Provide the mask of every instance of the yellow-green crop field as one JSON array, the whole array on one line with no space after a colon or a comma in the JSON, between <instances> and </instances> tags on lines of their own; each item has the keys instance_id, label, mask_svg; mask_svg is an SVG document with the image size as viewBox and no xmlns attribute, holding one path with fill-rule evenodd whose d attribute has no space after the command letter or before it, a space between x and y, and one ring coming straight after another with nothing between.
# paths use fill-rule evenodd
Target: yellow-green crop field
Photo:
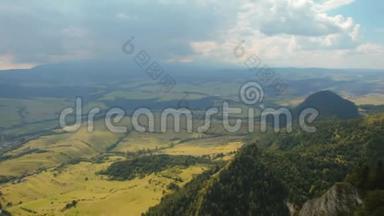
<instances>
[{"instance_id":1,"label":"yellow-green crop field","mask_svg":"<svg viewBox=\"0 0 384 216\"><path fill-rule=\"evenodd\" d=\"M113 162L130 157L124 153L129 152L133 153L148 149L156 153L174 155L213 156L222 153L220 160L230 160L242 143L240 136L210 136L205 134L181 132L177 133L143 133L133 132L122 134L111 133L103 127L99 120L93 132L88 132L85 126L73 133L65 133L61 131L29 141L20 147L4 154L10 158L0 161L0 176L11 177L16 177L16 180L0 185L0 201L6 209L14 215L128 215L140 215L150 207L156 205L165 194L172 192L167 186L171 183L175 183L181 187L197 175L208 169L208 165L200 164L187 167L172 167L160 172L147 175L143 177L125 181L110 180L107 176L98 174L98 172L104 170ZM73 201L77 201L75 207L64 208ZM103 156L103 160L96 163L95 159L99 156Z\"/></svg>"},{"instance_id":2,"label":"yellow-green crop field","mask_svg":"<svg viewBox=\"0 0 384 216\"><path fill-rule=\"evenodd\" d=\"M207 167L197 165L183 169L175 168L155 174L148 175L141 179L137 178L129 181L115 181L109 180L104 176L95 174L99 171L104 169L109 165L111 161L105 163L99 164L84 162L74 165L70 165L59 171L52 169L30 176L24 178L17 184L10 183L6 184L1 187L2 197L1 199L3 203L12 203L8 210L14 215L128 215L139 215L150 207L158 203L163 195L170 192L167 188L168 184L175 181L166 177L163 173L168 172L172 172L173 176L177 176L181 178L182 182L175 182L181 186L191 180L193 176L202 173ZM64 210L65 205L73 200L77 200L78 202L75 208Z\"/></svg>"}]
</instances>

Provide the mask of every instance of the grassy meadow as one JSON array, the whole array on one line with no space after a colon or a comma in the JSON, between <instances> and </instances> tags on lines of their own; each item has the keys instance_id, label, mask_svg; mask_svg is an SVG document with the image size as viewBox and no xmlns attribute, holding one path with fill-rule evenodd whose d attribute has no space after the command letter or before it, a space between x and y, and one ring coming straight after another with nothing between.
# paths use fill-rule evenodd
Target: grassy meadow
<instances>
[{"instance_id":1,"label":"grassy meadow","mask_svg":"<svg viewBox=\"0 0 384 216\"><path fill-rule=\"evenodd\" d=\"M216 160L229 160L242 144L241 136L212 135L182 131L178 133L171 132L163 133L141 133L132 131L128 133L112 133L105 128L102 120L95 122L95 131L88 133L86 124L74 133L66 133L58 129L52 134L34 139L2 155L5 159L0 161L0 175L4 177L13 177L13 180L1 185L0 192L0 200L13 215L126 215L126 211L133 215L140 215L150 207L158 204L162 196L173 191L169 186L172 182L181 187L197 175L208 169L208 165L198 164L185 167L170 167L163 171L124 181L117 181L98 173L107 168L112 162L129 159L144 154L160 154L179 155L208 156ZM121 124L128 124L128 119L124 119ZM69 207L72 201L76 202L75 206Z\"/></svg>"},{"instance_id":2,"label":"grassy meadow","mask_svg":"<svg viewBox=\"0 0 384 216\"><path fill-rule=\"evenodd\" d=\"M175 182L180 186L191 180L193 176L202 173L206 168L203 166L192 166L182 170L175 168L160 173L148 175L141 179L137 178L129 181L115 181L109 180L104 176L95 174L101 170L106 168L115 158L103 163L99 164L84 162L74 165L70 165L60 169L49 169L43 172L24 178L21 182L16 184L10 183L2 186L2 201L9 204L8 210L15 215L120 215L127 215L127 211L132 215L139 215L144 212L150 207L159 203L161 197L167 193L172 192L166 187L175 180L166 176L170 173L174 176L180 177L183 182ZM77 201L76 207L65 209L66 204L73 200Z\"/></svg>"}]
</instances>

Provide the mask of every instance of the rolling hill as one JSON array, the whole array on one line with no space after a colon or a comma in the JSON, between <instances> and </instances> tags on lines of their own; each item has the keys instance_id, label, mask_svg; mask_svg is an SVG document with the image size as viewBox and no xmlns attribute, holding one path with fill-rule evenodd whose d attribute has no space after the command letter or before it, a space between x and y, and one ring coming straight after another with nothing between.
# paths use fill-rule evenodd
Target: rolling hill
<instances>
[{"instance_id":1,"label":"rolling hill","mask_svg":"<svg viewBox=\"0 0 384 216\"><path fill-rule=\"evenodd\" d=\"M346 119L355 118L359 117L358 107L352 102L343 98L335 93L331 91L321 91L313 94L309 96L300 104L294 109L294 113L299 113L307 108L312 108L316 109L319 113L319 118L329 118L333 117L342 119Z\"/></svg>"}]
</instances>

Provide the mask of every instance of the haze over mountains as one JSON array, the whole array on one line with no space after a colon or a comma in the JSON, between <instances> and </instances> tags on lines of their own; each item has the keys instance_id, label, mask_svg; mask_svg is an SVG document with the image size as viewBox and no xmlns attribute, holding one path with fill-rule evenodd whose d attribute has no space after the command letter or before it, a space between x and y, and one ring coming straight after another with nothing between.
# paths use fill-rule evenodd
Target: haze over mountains
<instances>
[{"instance_id":1,"label":"haze over mountains","mask_svg":"<svg viewBox=\"0 0 384 216\"><path fill-rule=\"evenodd\" d=\"M0 164L1 199L2 208L13 215L46 214L63 215L81 213L96 215L103 214L123 215L132 211L134 215L146 214L151 215L242 215L246 214L269 215L316 215L326 211L328 215L341 215L353 212L364 215L377 214L380 210L381 185L382 137L383 131L381 98L384 87L384 78L381 71L365 70L353 70L274 68L268 79L244 68L221 68L163 64L164 72L176 80L170 91L163 91L162 84L132 63L74 63L40 66L29 70L1 71L0 76L0 113L1 121ZM126 133L112 133L107 129L103 118L107 110L118 107L127 112L120 124L130 126L132 111L143 106L156 113L166 108L188 108L195 113L200 113L225 101L230 102L230 107L255 108L242 103L239 94L241 86L250 81L258 81L265 92L263 103L264 108L290 108L294 115L306 108L315 108L321 115L313 124L318 130L314 133L305 133L295 126L292 133L280 132L274 134L271 127L266 133L256 132L248 133L246 124L241 125L240 131L230 133L222 128L222 117L215 117L209 131L188 133L183 126L181 132L152 133L130 130ZM96 118L95 131L87 132L86 123L77 131L71 133L63 131L58 126L58 116L63 108L74 107L77 96L83 98L83 107L85 114L94 107L99 107L102 111ZM277 81L284 83L284 91L277 93L273 89ZM31 185L41 190L38 195L30 192ZM205 118L197 117L193 121L202 124ZM116 208L103 208L116 203ZM234 119L247 117L232 115Z\"/></svg>"},{"instance_id":2,"label":"haze over mountains","mask_svg":"<svg viewBox=\"0 0 384 216\"><path fill-rule=\"evenodd\" d=\"M235 66L198 66L191 64L177 64L161 63L162 72L169 74L176 82L183 83L196 83L218 81L229 81L256 80L261 77L266 81L265 86L271 83L274 79L278 79L282 82L289 82L288 87L296 93L306 94L321 90L323 88L329 88L334 86L338 86L339 90L346 90L349 86L356 85L351 89L354 93L361 94L368 93L370 89L380 88L380 82L374 83L368 89L364 89L358 79L363 75L367 81L374 80L378 81L382 79L381 70L358 69L332 69L310 68L266 68L253 68L249 69L241 65ZM31 69L11 70L5 70L0 73L1 83L3 88L16 86L21 87L19 95L34 96L44 95L43 87L50 87L55 86L59 87L68 86L80 88L84 91L97 85L108 87L118 87L136 80L145 81L156 83L146 72L131 59L124 61L88 61L46 65L38 66ZM8 91L1 91L2 97L7 97L7 94L14 94L17 96L17 89L11 89ZM73 96L76 92L76 89L67 89L69 95ZM63 94L56 93L59 97Z\"/></svg>"},{"instance_id":3,"label":"haze over mountains","mask_svg":"<svg viewBox=\"0 0 384 216\"><path fill-rule=\"evenodd\" d=\"M116 0L104 1L0 0L0 216L128 216L384 216L384 50L384 2L377 0L283 0Z\"/></svg>"},{"instance_id":4,"label":"haze over mountains","mask_svg":"<svg viewBox=\"0 0 384 216\"><path fill-rule=\"evenodd\" d=\"M302 68L271 68L267 72L262 68L249 69L240 65L236 68L232 66L198 66L191 64L180 64L160 63L164 74L168 75L176 82L169 92L165 91L159 80L154 79L131 59L124 61L85 61L37 66L31 69L1 71L0 76L0 96L3 100L0 107L0 115L6 117L0 125L2 137L19 137L23 134L30 134L40 133L57 127L57 120L59 112L67 107L73 107L76 97L82 97L85 108L101 107L104 111L109 107L121 107L129 112L140 107L150 107L154 110L160 110L166 107L172 107L176 108L183 104L195 109L206 109L211 107L219 101L239 101L239 88L245 83L251 81L259 81L263 88L265 95L264 100L265 106L275 108L281 106L295 107L311 94L324 90L330 90L347 98L360 105L369 104L377 105L384 96L384 79L380 70L375 70ZM281 93L275 90L276 83L284 87ZM367 108L366 112L370 112L381 108L375 106ZM343 104L339 106L324 106L324 108L342 108ZM352 107L351 113L355 112Z\"/></svg>"}]
</instances>

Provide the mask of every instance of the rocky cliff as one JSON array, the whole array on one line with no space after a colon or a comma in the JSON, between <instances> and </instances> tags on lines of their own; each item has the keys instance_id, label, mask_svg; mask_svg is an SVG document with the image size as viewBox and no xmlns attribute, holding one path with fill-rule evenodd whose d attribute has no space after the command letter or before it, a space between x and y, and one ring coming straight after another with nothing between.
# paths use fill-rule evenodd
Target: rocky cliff
<instances>
[{"instance_id":1,"label":"rocky cliff","mask_svg":"<svg viewBox=\"0 0 384 216\"><path fill-rule=\"evenodd\" d=\"M362 203L362 201L356 188L348 183L337 183L330 188L327 192L320 197L307 201L303 206L298 215L301 216L346 216L353 215L354 210Z\"/></svg>"}]
</instances>

